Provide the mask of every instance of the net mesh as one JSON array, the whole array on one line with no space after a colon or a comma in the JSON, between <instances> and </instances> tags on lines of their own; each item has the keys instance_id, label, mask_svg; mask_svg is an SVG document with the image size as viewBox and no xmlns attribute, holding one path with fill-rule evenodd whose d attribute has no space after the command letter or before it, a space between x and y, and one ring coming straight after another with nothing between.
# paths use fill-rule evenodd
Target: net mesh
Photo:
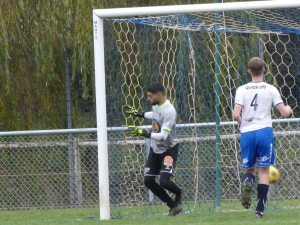
<instances>
[{"instance_id":1,"label":"net mesh","mask_svg":"<svg viewBox=\"0 0 300 225\"><path fill-rule=\"evenodd\" d=\"M280 182L271 187L267 209L300 206L294 203L300 191L291 187L297 183L298 176L291 168L299 168L298 127L297 113L299 94L299 23L300 9L294 9L259 10L253 11L214 13L197 13L127 18L105 19L105 53L107 92L111 111L108 116L109 127L119 127L129 125L149 125L149 121L128 117L123 113L126 105L130 105L141 111L150 110L145 93L149 84L160 81L166 87L169 99L178 111L178 138L181 143L175 181L181 187L187 190L184 199L184 212L191 213L213 211L217 209L226 210L241 209L239 201L241 192L241 181L242 173L240 161L238 128L232 121L233 100L237 87L251 80L247 72L247 62L253 55L264 58L266 70L263 79L279 88L285 103L294 108L293 123L282 119L276 109L272 113L272 119L278 119L279 123L274 123L274 130L276 138L277 166L282 173ZM147 145L145 141L133 138L123 129L117 139L124 144L117 149L127 162L119 165L120 179L125 179L123 192L124 196L123 201L119 198L111 204L116 208L124 204L131 207L121 209L119 214L126 216L135 204L144 206L143 215L152 215L166 213L167 207L161 208L161 202L143 187L143 168L147 154ZM116 139L115 132L110 132L111 138ZM214 124L221 120L220 127ZM290 145L282 147L283 143ZM293 155L293 161L288 155ZM115 100L117 94L119 100Z\"/></svg>"}]
</instances>

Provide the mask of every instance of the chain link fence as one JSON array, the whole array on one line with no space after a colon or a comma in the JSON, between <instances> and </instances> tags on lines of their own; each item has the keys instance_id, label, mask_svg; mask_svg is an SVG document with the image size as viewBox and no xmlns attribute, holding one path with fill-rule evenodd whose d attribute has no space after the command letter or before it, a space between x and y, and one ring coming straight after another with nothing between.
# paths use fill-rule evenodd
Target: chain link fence
<instances>
[{"instance_id":1,"label":"chain link fence","mask_svg":"<svg viewBox=\"0 0 300 225\"><path fill-rule=\"evenodd\" d=\"M25 132L2 132L0 136L0 210L11 210L47 208L99 207L99 200L97 142L96 128L85 129L29 131ZM239 201L241 190L240 182L242 174L238 143L239 136L235 126L221 126L220 145L220 157L218 161L216 143L215 128L210 126L193 126L179 126L178 131L179 142L181 142L176 174L174 181L186 190L184 198L184 211L194 213L214 210L219 206L224 209L228 206L232 209ZM128 137L125 127L120 129L108 130L109 172L109 182L112 217L120 215L125 216L133 212L138 215L161 214L164 209L157 209L161 202L144 187L143 180L144 165L149 147L149 139ZM300 168L299 131L298 122L276 125L274 133L276 138L277 160L276 166L281 172L281 180L271 188L269 199L269 208L294 207L300 196L298 185L300 179L298 172ZM221 170L218 175L218 166ZM280 130L285 126L285 131Z\"/></svg>"},{"instance_id":2,"label":"chain link fence","mask_svg":"<svg viewBox=\"0 0 300 225\"><path fill-rule=\"evenodd\" d=\"M87 206L96 206L98 203L98 177L97 145L95 133L88 131L94 129L87 129L82 133L64 133L60 131L53 132L49 131L26 132L29 134L19 135L23 132L16 132L18 135L13 134L8 136L1 136L0 140L0 184L1 188L0 197L0 206L1 210L44 208L76 207Z\"/></svg>"}]
</instances>

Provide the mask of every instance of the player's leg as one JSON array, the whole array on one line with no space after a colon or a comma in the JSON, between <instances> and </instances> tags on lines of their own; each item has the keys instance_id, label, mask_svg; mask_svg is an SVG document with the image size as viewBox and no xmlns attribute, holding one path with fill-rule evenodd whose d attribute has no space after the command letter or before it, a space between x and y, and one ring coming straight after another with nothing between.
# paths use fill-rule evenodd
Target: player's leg
<instances>
[{"instance_id":1,"label":"player's leg","mask_svg":"<svg viewBox=\"0 0 300 225\"><path fill-rule=\"evenodd\" d=\"M161 200L168 205L169 208L174 208L178 206L178 205L167 193L164 188L155 181L156 176L160 174L159 173L161 168L161 154L156 154L154 153L152 148L150 148L150 150L147 161L145 166L144 177L144 183L146 187L152 191L154 195L155 195Z\"/></svg>"},{"instance_id":2,"label":"player's leg","mask_svg":"<svg viewBox=\"0 0 300 225\"><path fill-rule=\"evenodd\" d=\"M175 201L173 200L166 204L174 205L172 206L170 210L169 215L173 216L181 212L182 210L181 206L180 206L182 202L183 190L176 185L170 178L174 176L178 154L178 146L180 145L177 145L172 148L168 150L161 155L161 159L160 180L160 185L165 189L169 191L174 194L175 194Z\"/></svg>"},{"instance_id":3,"label":"player's leg","mask_svg":"<svg viewBox=\"0 0 300 225\"><path fill-rule=\"evenodd\" d=\"M176 192L181 196L181 190L175 183L171 181L171 177L172 175L171 173L161 172L160 175L160 185L162 188L167 190L173 193L177 193ZM182 207L181 206L176 200L176 197L174 201L168 194L168 199L166 202L170 209L169 214L169 216L174 216L178 214L182 211ZM180 200L181 202L181 198L180 196Z\"/></svg>"},{"instance_id":4,"label":"player's leg","mask_svg":"<svg viewBox=\"0 0 300 225\"><path fill-rule=\"evenodd\" d=\"M175 202L179 204L180 206L182 203L182 199L184 192L184 190L178 187L171 179L174 176L178 154L178 146L180 145L177 145L165 152L162 156L163 158L161 162L160 179L160 185L167 190L174 194L175 194Z\"/></svg>"},{"instance_id":5,"label":"player's leg","mask_svg":"<svg viewBox=\"0 0 300 225\"><path fill-rule=\"evenodd\" d=\"M165 189L176 195L175 200L176 203L180 205L182 204L182 200L183 190L176 185L171 179L172 174L164 172L163 172L161 173L160 174L160 185Z\"/></svg>"},{"instance_id":6,"label":"player's leg","mask_svg":"<svg viewBox=\"0 0 300 225\"><path fill-rule=\"evenodd\" d=\"M254 135L255 137L254 131L252 132L241 133L240 143L241 153L242 162L242 166L244 170L244 173L242 181L243 188L242 199L241 199L243 207L247 209L251 206L252 187L255 180L255 176L256 172L255 167L256 159L255 144Z\"/></svg>"},{"instance_id":7,"label":"player's leg","mask_svg":"<svg viewBox=\"0 0 300 225\"><path fill-rule=\"evenodd\" d=\"M153 192L153 194L157 196L162 202L166 203L169 208L173 208L177 206L178 204L175 203L170 197L162 186L159 185L155 180L155 176L144 176L144 183L147 188Z\"/></svg>"},{"instance_id":8,"label":"player's leg","mask_svg":"<svg viewBox=\"0 0 300 225\"><path fill-rule=\"evenodd\" d=\"M258 174L259 180L257 188L257 200L256 215L257 219L262 217L264 212L265 206L267 200L267 196L269 188L269 167L270 165L274 165L275 159L274 140L273 136L273 132L271 128L265 128L258 131L256 139L258 140L259 147L258 152Z\"/></svg>"},{"instance_id":9,"label":"player's leg","mask_svg":"<svg viewBox=\"0 0 300 225\"><path fill-rule=\"evenodd\" d=\"M269 180L268 175L269 171L269 167L259 167L258 172L259 182L257 186L257 205L255 215L258 218L264 217L263 216L265 205L267 201L267 196L269 188Z\"/></svg>"},{"instance_id":10,"label":"player's leg","mask_svg":"<svg viewBox=\"0 0 300 225\"><path fill-rule=\"evenodd\" d=\"M242 185L243 185L242 203L243 207L247 209L250 208L251 204L252 189L254 181L255 181L255 168L250 168L252 169L244 170L243 181Z\"/></svg>"}]
</instances>

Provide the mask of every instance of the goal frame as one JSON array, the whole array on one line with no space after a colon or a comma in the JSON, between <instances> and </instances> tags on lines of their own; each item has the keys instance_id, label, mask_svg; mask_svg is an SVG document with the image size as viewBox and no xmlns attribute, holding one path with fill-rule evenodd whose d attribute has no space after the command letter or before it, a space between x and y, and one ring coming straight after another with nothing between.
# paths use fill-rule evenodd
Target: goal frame
<instances>
[{"instance_id":1,"label":"goal frame","mask_svg":"<svg viewBox=\"0 0 300 225\"><path fill-rule=\"evenodd\" d=\"M98 144L97 142L98 152L99 187L99 192L100 220L110 220L109 184L108 151L106 110L105 71L104 46L104 31L103 22L104 18L116 18L128 16L162 15L179 13L212 12L247 10L272 9L281 8L287 8L300 7L300 1L298 2L294 0L271 0L267 1L254 1L240 2L218 3L200 4L164 6L144 7L121 8L105 9L93 9L93 31L94 53L95 81L96 112L97 130Z\"/></svg>"}]
</instances>

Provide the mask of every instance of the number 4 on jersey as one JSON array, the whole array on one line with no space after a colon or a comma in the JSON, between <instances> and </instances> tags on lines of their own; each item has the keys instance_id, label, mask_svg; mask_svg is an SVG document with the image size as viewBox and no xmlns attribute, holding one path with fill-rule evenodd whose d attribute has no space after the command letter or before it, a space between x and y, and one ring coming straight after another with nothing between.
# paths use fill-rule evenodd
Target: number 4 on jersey
<instances>
[{"instance_id":1,"label":"number 4 on jersey","mask_svg":"<svg viewBox=\"0 0 300 225\"><path fill-rule=\"evenodd\" d=\"M256 111L258 104L257 105L257 100L258 94L255 94L255 95L251 103L251 106L254 107L254 111Z\"/></svg>"}]
</instances>

